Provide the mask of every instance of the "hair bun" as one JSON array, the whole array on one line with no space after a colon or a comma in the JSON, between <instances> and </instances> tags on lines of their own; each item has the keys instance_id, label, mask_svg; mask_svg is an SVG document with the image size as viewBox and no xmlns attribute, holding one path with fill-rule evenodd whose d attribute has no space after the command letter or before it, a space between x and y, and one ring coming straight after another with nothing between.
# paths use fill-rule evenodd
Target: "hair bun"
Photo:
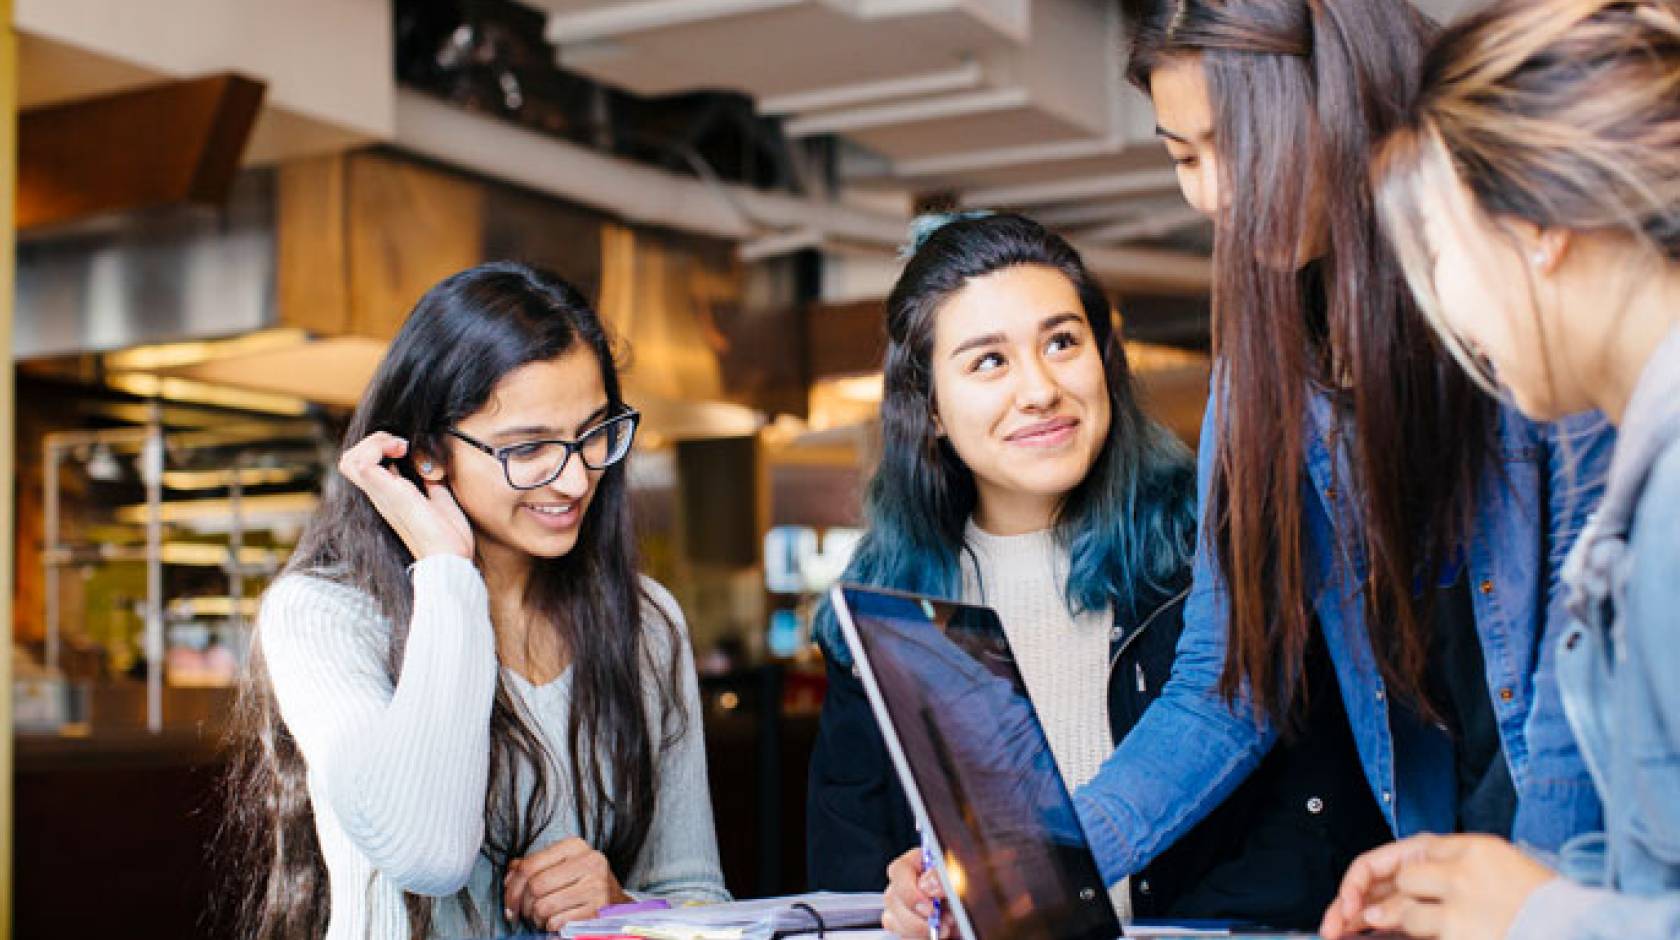
<instances>
[{"instance_id":1,"label":"hair bun","mask_svg":"<svg viewBox=\"0 0 1680 940\"><path fill-rule=\"evenodd\" d=\"M960 211L923 213L916 216L910 224L908 241L899 251L899 259L908 259L918 252L932 235L945 226L953 222L975 220L990 217L996 214L993 210L964 210Z\"/></svg>"}]
</instances>

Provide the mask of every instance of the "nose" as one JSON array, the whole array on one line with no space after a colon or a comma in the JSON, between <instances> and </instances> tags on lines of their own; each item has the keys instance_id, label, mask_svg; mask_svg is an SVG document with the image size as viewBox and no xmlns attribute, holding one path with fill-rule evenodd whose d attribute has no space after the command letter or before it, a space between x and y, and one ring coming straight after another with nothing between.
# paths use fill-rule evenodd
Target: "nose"
<instances>
[{"instance_id":1,"label":"nose","mask_svg":"<svg viewBox=\"0 0 1680 940\"><path fill-rule=\"evenodd\" d=\"M566 462L560 474L546 487L560 496L570 499L579 499L588 493L592 484L591 476L580 455L572 454Z\"/></svg>"},{"instance_id":2,"label":"nose","mask_svg":"<svg viewBox=\"0 0 1680 940\"><path fill-rule=\"evenodd\" d=\"M1202 156L1194 168L1181 169L1179 176L1181 191L1191 207L1211 219L1219 211L1221 198L1218 168L1212 156Z\"/></svg>"},{"instance_id":3,"label":"nose","mask_svg":"<svg viewBox=\"0 0 1680 940\"><path fill-rule=\"evenodd\" d=\"M1043 411L1055 406L1059 401L1061 392L1059 384L1050 370L1040 357L1025 357L1022 367L1015 372L1018 382L1016 396L1019 407L1027 411Z\"/></svg>"}]
</instances>

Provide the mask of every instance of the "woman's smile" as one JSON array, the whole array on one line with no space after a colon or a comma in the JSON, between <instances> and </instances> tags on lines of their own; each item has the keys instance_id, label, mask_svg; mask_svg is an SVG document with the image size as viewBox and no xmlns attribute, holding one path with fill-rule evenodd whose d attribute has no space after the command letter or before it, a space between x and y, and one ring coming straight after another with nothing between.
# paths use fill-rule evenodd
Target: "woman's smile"
<instances>
[{"instance_id":1,"label":"woman's smile","mask_svg":"<svg viewBox=\"0 0 1680 940\"><path fill-rule=\"evenodd\" d=\"M1048 449L1063 447L1075 439L1080 422L1075 417L1058 417L1027 425L1008 434L1005 439L1008 443L1019 446Z\"/></svg>"},{"instance_id":2,"label":"woman's smile","mask_svg":"<svg viewBox=\"0 0 1680 940\"><path fill-rule=\"evenodd\" d=\"M581 520L581 502L574 500L522 504L522 508L542 526L553 531L566 531L576 528Z\"/></svg>"}]
</instances>

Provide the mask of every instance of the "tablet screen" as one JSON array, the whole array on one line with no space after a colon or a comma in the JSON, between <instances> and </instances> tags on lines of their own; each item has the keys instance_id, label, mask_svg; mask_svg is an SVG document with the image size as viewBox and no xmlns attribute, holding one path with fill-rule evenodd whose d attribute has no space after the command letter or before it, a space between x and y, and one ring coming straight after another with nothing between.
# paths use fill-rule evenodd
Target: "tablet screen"
<instances>
[{"instance_id":1,"label":"tablet screen","mask_svg":"<svg viewBox=\"0 0 1680 940\"><path fill-rule=\"evenodd\" d=\"M941 849L948 883L959 896L979 940L1043 937L1112 940L1122 932L997 616L988 608L928 601L914 597L846 587L841 590L862 649L856 652L868 665Z\"/></svg>"}]
</instances>

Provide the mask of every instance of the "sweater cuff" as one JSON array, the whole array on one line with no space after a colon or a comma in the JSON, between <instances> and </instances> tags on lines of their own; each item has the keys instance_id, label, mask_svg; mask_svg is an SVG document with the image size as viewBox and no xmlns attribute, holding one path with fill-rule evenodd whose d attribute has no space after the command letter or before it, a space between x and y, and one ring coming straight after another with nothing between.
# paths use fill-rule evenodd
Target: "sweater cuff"
<instances>
[{"instance_id":1,"label":"sweater cuff","mask_svg":"<svg viewBox=\"0 0 1680 940\"><path fill-rule=\"evenodd\" d=\"M470 577L483 581L476 567L471 560L456 554L443 553L427 556L411 563L407 567L407 571L411 578L419 579L425 571L425 577L444 579L453 584L459 584L462 577Z\"/></svg>"},{"instance_id":2,"label":"sweater cuff","mask_svg":"<svg viewBox=\"0 0 1680 940\"><path fill-rule=\"evenodd\" d=\"M1580 933L1578 927L1588 915L1591 908L1605 899L1609 892L1603 889L1589 888L1559 876L1542 885L1532 893L1524 903L1506 934L1507 940L1548 940L1577 937Z\"/></svg>"},{"instance_id":3,"label":"sweater cuff","mask_svg":"<svg viewBox=\"0 0 1680 940\"><path fill-rule=\"evenodd\" d=\"M437 614L444 612L458 612L457 617L488 617L489 603L487 586L481 573L473 562L461 556L441 553L422 559L412 566L413 603L415 611ZM492 637L491 631L468 631Z\"/></svg>"}]
</instances>

